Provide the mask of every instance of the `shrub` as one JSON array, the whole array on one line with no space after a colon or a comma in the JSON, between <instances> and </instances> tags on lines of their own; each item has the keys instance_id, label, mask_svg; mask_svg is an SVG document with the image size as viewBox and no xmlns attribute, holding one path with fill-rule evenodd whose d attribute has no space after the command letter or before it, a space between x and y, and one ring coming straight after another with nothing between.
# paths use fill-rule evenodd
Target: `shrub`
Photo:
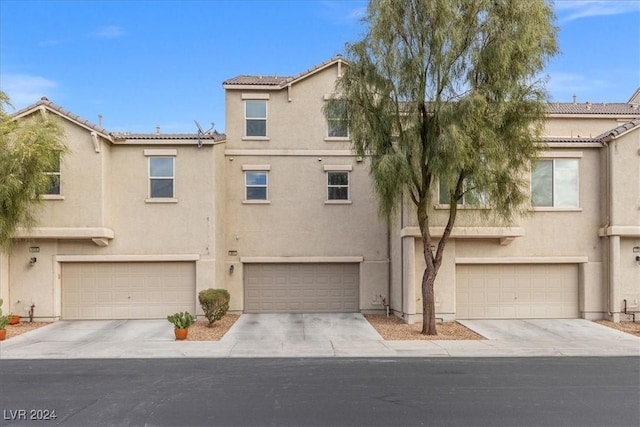
<instances>
[{"instance_id":1,"label":"shrub","mask_svg":"<svg viewBox=\"0 0 640 427\"><path fill-rule=\"evenodd\" d=\"M200 304L209 323L209 328L213 325L215 321L219 320L227 313L229 306L230 295L228 291L224 289L216 289L210 288L199 292L198 296Z\"/></svg>"},{"instance_id":2,"label":"shrub","mask_svg":"<svg viewBox=\"0 0 640 427\"><path fill-rule=\"evenodd\" d=\"M174 329L186 329L190 327L195 321L195 317L188 312L180 312L172 315L167 316L167 320L174 325Z\"/></svg>"},{"instance_id":3,"label":"shrub","mask_svg":"<svg viewBox=\"0 0 640 427\"><path fill-rule=\"evenodd\" d=\"M3 312L1 307L3 303L3 301L0 297L0 330L5 329L10 320L8 316L3 315Z\"/></svg>"}]
</instances>

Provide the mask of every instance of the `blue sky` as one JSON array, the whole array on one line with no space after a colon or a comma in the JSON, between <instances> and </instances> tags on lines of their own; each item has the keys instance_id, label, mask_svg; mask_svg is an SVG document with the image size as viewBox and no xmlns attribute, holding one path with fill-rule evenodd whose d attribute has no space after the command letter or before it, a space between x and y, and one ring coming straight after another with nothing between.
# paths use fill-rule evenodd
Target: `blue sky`
<instances>
[{"instance_id":1,"label":"blue sky","mask_svg":"<svg viewBox=\"0 0 640 427\"><path fill-rule=\"evenodd\" d=\"M366 29L360 21L366 7L366 1L268 1L70 1L0 0L0 88L8 94L16 108L22 108L45 96L62 107L95 123L103 115L103 126L111 131L154 132L157 124L163 133L195 132L194 119L207 129L213 121L217 131L225 131L223 81L240 74L273 75L295 75L342 52L346 42L357 41ZM574 1L558 0L555 5L561 53L550 62L546 71L550 78L548 88L554 101L570 102L575 93L579 102L626 102L640 85L640 0Z\"/></svg>"}]
</instances>

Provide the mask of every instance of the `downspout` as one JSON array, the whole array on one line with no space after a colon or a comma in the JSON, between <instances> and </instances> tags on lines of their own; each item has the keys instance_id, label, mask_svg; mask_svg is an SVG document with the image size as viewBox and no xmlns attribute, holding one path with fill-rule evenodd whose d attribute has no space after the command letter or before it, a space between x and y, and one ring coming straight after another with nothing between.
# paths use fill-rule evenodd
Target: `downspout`
<instances>
[{"instance_id":1,"label":"downspout","mask_svg":"<svg viewBox=\"0 0 640 427\"><path fill-rule=\"evenodd\" d=\"M402 231L404 228L404 194L401 198L400 221L400 232L399 234L401 246L400 251L400 262L401 274L400 278L401 290L401 304L400 308L401 314L401 318L405 320L404 303L404 287L405 281L404 277L405 273L404 268L404 239L402 236Z\"/></svg>"},{"instance_id":2,"label":"downspout","mask_svg":"<svg viewBox=\"0 0 640 427\"><path fill-rule=\"evenodd\" d=\"M603 235L606 240L606 260L606 308L608 316L612 316L613 314L611 308L612 268L611 264L612 260L612 242L610 237L608 234L608 230L613 222L612 190L613 192L612 167L611 165L612 159L609 142L611 141L611 137L607 136L602 142L605 148L606 154L606 177L607 181L606 190L606 220L604 226L604 231Z\"/></svg>"}]
</instances>

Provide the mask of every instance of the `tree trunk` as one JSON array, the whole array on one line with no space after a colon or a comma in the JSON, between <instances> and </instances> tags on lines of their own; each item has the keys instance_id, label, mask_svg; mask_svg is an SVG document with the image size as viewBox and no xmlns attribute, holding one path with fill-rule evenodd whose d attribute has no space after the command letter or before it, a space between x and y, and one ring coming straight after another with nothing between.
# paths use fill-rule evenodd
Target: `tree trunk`
<instances>
[{"instance_id":1,"label":"tree trunk","mask_svg":"<svg viewBox=\"0 0 640 427\"><path fill-rule=\"evenodd\" d=\"M434 283L436 276L435 272L427 267L423 273L422 284L422 291L423 301L422 305L423 311L423 324L421 333L425 335L437 335L435 313Z\"/></svg>"}]
</instances>

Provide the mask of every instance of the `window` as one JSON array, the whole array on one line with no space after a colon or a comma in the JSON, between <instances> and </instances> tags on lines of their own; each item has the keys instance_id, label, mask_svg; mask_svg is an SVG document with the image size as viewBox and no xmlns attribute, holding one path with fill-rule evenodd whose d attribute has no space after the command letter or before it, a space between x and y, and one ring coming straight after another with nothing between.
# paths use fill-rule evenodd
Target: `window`
<instances>
[{"instance_id":1,"label":"window","mask_svg":"<svg viewBox=\"0 0 640 427\"><path fill-rule=\"evenodd\" d=\"M245 118L246 124L245 135L249 137L267 137L267 100L245 100Z\"/></svg>"},{"instance_id":2,"label":"window","mask_svg":"<svg viewBox=\"0 0 640 427\"><path fill-rule=\"evenodd\" d=\"M484 207L488 206L489 202L488 194L484 193L473 188L472 184L465 180L463 184L463 194L462 201L457 204L462 206L473 207ZM444 205L449 205L450 201L449 187L444 181L440 181L439 186L439 204Z\"/></svg>"},{"instance_id":3,"label":"window","mask_svg":"<svg viewBox=\"0 0 640 427\"><path fill-rule=\"evenodd\" d=\"M343 171L328 171L327 174L327 200L349 200L349 172Z\"/></svg>"},{"instance_id":4,"label":"window","mask_svg":"<svg viewBox=\"0 0 640 427\"><path fill-rule=\"evenodd\" d=\"M50 178L50 184L48 190L43 195L61 195L61 158L58 153L53 169L44 173Z\"/></svg>"},{"instance_id":5,"label":"window","mask_svg":"<svg viewBox=\"0 0 640 427\"><path fill-rule=\"evenodd\" d=\"M553 159L551 160L539 160L533 168L531 176L531 195L533 207L572 208L578 208L578 159Z\"/></svg>"},{"instance_id":6,"label":"window","mask_svg":"<svg viewBox=\"0 0 640 427\"><path fill-rule=\"evenodd\" d=\"M349 138L349 122L336 114L336 116L331 116L327 118L328 126L328 137L333 138ZM342 108L346 107L345 101L337 101Z\"/></svg>"},{"instance_id":7,"label":"window","mask_svg":"<svg viewBox=\"0 0 640 427\"><path fill-rule=\"evenodd\" d=\"M169 199L174 197L174 183L175 179L174 174L174 157L149 157L149 198L167 198Z\"/></svg>"},{"instance_id":8,"label":"window","mask_svg":"<svg viewBox=\"0 0 640 427\"><path fill-rule=\"evenodd\" d=\"M267 200L268 194L268 182L267 171L246 171L245 174L246 200Z\"/></svg>"}]
</instances>

